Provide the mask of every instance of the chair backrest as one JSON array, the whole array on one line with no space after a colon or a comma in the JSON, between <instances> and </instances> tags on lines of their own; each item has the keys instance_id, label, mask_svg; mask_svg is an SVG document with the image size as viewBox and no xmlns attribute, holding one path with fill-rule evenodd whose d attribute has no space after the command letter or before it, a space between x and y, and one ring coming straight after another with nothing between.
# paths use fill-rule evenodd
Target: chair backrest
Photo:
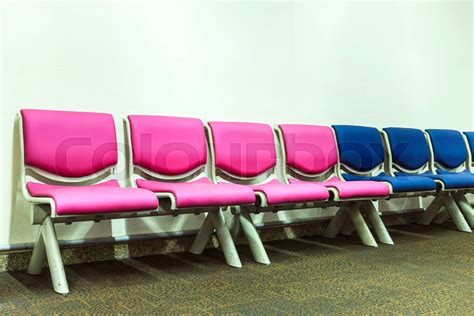
<instances>
[{"instance_id":1,"label":"chair backrest","mask_svg":"<svg viewBox=\"0 0 474 316\"><path fill-rule=\"evenodd\" d=\"M209 122L208 125L211 133L215 167L218 171L222 171L227 175L241 180L255 178L268 172L273 172L273 169L276 165L276 152L274 135L271 126L265 124L255 123L231 122Z\"/></svg>"},{"instance_id":2,"label":"chair backrest","mask_svg":"<svg viewBox=\"0 0 474 316\"><path fill-rule=\"evenodd\" d=\"M411 128L388 127L383 129L388 139L388 147L387 149L390 153L393 166L400 171L407 172L421 172L423 168L429 167L430 155L429 146L425 134L422 130Z\"/></svg>"},{"instance_id":3,"label":"chair backrest","mask_svg":"<svg viewBox=\"0 0 474 316\"><path fill-rule=\"evenodd\" d=\"M133 164L146 170L151 172L156 176L185 176L198 171L206 165L207 159L207 145L203 123L200 119L164 116L138 115L129 115L128 118L130 129L130 135L132 150Z\"/></svg>"},{"instance_id":4,"label":"chair backrest","mask_svg":"<svg viewBox=\"0 0 474 316\"><path fill-rule=\"evenodd\" d=\"M52 175L67 178L76 178L89 176L112 167L117 164L117 146L115 125L112 115L103 113L56 111L48 110L31 110L25 109L20 111L23 141L24 167L46 172Z\"/></svg>"},{"instance_id":5,"label":"chair backrest","mask_svg":"<svg viewBox=\"0 0 474 316\"><path fill-rule=\"evenodd\" d=\"M280 131L285 155L285 160L286 167L298 173L303 173L304 176L316 176L325 173L336 166L338 159L337 146L335 140L334 133L331 127L325 126L290 124L280 124L278 127Z\"/></svg>"},{"instance_id":6,"label":"chair backrest","mask_svg":"<svg viewBox=\"0 0 474 316\"><path fill-rule=\"evenodd\" d=\"M462 133L456 130L440 129L427 129L426 132L428 133L433 151L433 157L436 168L452 170L456 169L460 167L464 167L467 160L467 154L468 156L466 145Z\"/></svg>"},{"instance_id":7,"label":"chair backrest","mask_svg":"<svg viewBox=\"0 0 474 316\"><path fill-rule=\"evenodd\" d=\"M470 167L472 171L472 167L474 156L474 132L470 131L471 132L464 132L464 133L468 146L469 162L471 165Z\"/></svg>"},{"instance_id":8,"label":"chair backrest","mask_svg":"<svg viewBox=\"0 0 474 316\"><path fill-rule=\"evenodd\" d=\"M349 169L349 171L360 174L367 174L376 171L383 166L384 158L384 149L381 136L378 130L372 127L345 125L334 125L333 128L335 132L337 141L341 166Z\"/></svg>"}]
</instances>

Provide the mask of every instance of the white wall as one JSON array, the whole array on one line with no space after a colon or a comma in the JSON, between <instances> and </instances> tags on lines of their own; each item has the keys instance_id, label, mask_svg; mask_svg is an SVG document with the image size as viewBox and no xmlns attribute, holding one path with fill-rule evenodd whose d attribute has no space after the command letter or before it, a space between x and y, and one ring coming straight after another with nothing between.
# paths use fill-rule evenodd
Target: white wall
<instances>
[{"instance_id":1,"label":"white wall","mask_svg":"<svg viewBox=\"0 0 474 316\"><path fill-rule=\"evenodd\" d=\"M472 6L471 2L384 2L320 2L244 2L52 1L6 1L1 6L2 71L1 84L1 162L0 244L33 241L35 229L28 224L26 203L16 196L18 175L18 144L14 128L14 117L20 107L113 112L121 128L120 119L129 113L153 113L200 117L204 119L261 121L270 123L293 122L326 124L349 123L382 126L392 125L473 129L472 88ZM98 224L75 224L66 230L58 226L60 238L65 239L196 228L199 221L194 217L173 219L158 218Z\"/></svg>"}]
</instances>

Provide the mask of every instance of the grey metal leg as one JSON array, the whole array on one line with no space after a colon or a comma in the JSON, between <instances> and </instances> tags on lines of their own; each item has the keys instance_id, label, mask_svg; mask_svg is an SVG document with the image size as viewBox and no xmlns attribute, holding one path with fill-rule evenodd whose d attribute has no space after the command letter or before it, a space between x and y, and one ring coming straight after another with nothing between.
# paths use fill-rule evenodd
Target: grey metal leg
<instances>
[{"instance_id":1,"label":"grey metal leg","mask_svg":"<svg viewBox=\"0 0 474 316\"><path fill-rule=\"evenodd\" d=\"M360 238L362 243L365 245L373 247L378 247L378 246L373 236L362 215L359 210L355 207L351 207L351 208L348 213L351 220Z\"/></svg>"},{"instance_id":2,"label":"grey metal leg","mask_svg":"<svg viewBox=\"0 0 474 316\"><path fill-rule=\"evenodd\" d=\"M474 228L474 211L470 203L466 197L465 195L460 192L454 195L454 197L456 203L466 219L470 226L470 227Z\"/></svg>"},{"instance_id":3,"label":"grey metal leg","mask_svg":"<svg viewBox=\"0 0 474 316\"><path fill-rule=\"evenodd\" d=\"M457 207L456 203L453 198L449 195L445 195L444 197L443 195L443 201L446 208L449 214L456 226L459 231L472 233L472 231L469 226L458 207Z\"/></svg>"},{"instance_id":4,"label":"grey metal leg","mask_svg":"<svg viewBox=\"0 0 474 316\"><path fill-rule=\"evenodd\" d=\"M324 237L329 238L335 238L341 230L345 223L348 216L347 210L347 206L342 206L338 211L332 219L331 221L325 230L323 234Z\"/></svg>"},{"instance_id":5,"label":"grey metal leg","mask_svg":"<svg viewBox=\"0 0 474 316\"><path fill-rule=\"evenodd\" d=\"M352 222L348 216L347 215L346 221L340 232L341 235L347 236L351 236L352 234L355 230L354 226L353 226Z\"/></svg>"},{"instance_id":6,"label":"grey metal leg","mask_svg":"<svg viewBox=\"0 0 474 316\"><path fill-rule=\"evenodd\" d=\"M372 225L373 228L380 242L386 244L393 245L394 243L388 231L375 207L371 201L363 201L358 204L360 209L362 208L365 212Z\"/></svg>"},{"instance_id":7,"label":"grey metal leg","mask_svg":"<svg viewBox=\"0 0 474 316\"><path fill-rule=\"evenodd\" d=\"M418 221L418 224L424 225L426 226L430 224L436 216L441 208L442 206L443 208L444 203L441 196L437 196L431 203Z\"/></svg>"},{"instance_id":8,"label":"grey metal leg","mask_svg":"<svg viewBox=\"0 0 474 316\"><path fill-rule=\"evenodd\" d=\"M189 251L194 254L202 254L208 243L211 237L214 230L213 222L209 212L206 216L204 221Z\"/></svg>"},{"instance_id":9,"label":"grey metal leg","mask_svg":"<svg viewBox=\"0 0 474 316\"><path fill-rule=\"evenodd\" d=\"M240 223L242 228L242 230L246 237L248 241L250 249L256 262L267 265L270 264L270 261L260 237L249 212L245 209L241 209L240 219Z\"/></svg>"},{"instance_id":10,"label":"grey metal leg","mask_svg":"<svg viewBox=\"0 0 474 316\"><path fill-rule=\"evenodd\" d=\"M211 217L212 221L217 233L217 237L220 245L224 253L225 258L228 265L235 267L241 268L242 266L241 262L234 243L232 237L226 224L224 216L221 210L220 211L209 213Z\"/></svg>"},{"instance_id":11,"label":"grey metal leg","mask_svg":"<svg viewBox=\"0 0 474 316\"><path fill-rule=\"evenodd\" d=\"M28 268L27 273L33 275L37 275L41 274L43 266L46 261L46 252L43 235L42 232L42 226L40 226L38 232L37 238L36 241L30 261Z\"/></svg>"},{"instance_id":12,"label":"grey metal leg","mask_svg":"<svg viewBox=\"0 0 474 316\"><path fill-rule=\"evenodd\" d=\"M229 228L231 234L234 241L234 243L237 239L239 235L240 231L240 217L241 217L239 209L235 207L234 210Z\"/></svg>"},{"instance_id":13,"label":"grey metal leg","mask_svg":"<svg viewBox=\"0 0 474 316\"><path fill-rule=\"evenodd\" d=\"M49 267L53 284L53 287L56 292L62 294L68 294L69 290L67 281L62 260L59 246L53 222L48 215L44 220L42 226L42 235L44 239L44 243Z\"/></svg>"},{"instance_id":14,"label":"grey metal leg","mask_svg":"<svg viewBox=\"0 0 474 316\"><path fill-rule=\"evenodd\" d=\"M439 224L443 224L449 217L449 215L445 207L443 206L438 213L432 222L432 223Z\"/></svg>"}]
</instances>

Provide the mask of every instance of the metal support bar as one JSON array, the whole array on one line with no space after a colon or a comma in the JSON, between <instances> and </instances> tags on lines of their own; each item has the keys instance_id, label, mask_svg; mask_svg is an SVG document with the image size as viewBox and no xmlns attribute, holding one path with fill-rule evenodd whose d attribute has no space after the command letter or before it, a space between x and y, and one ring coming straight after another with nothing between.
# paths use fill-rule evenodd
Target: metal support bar
<instances>
[{"instance_id":1,"label":"metal support bar","mask_svg":"<svg viewBox=\"0 0 474 316\"><path fill-rule=\"evenodd\" d=\"M378 212L375 207L371 201L362 201L358 203L359 211L362 208L371 223L379 241L384 244L393 245L394 243L391 237Z\"/></svg>"},{"instance_id":2,"label":"metal support bar","mask_svg":"<svg viewBox=\"0 0 474 316\"><path fill-rule=\"evenodd\" d=\"M430 224L436 216L443 205L443 201L441 196L437 196L431 203L423 214L418 221L418 224L424 225L426 226Z\"/></svg>"},{"instance_id":3,"label":"metal support bar","mask_svg":"<svg viewBox=\"0 0 474 316\"><path fill-rule=\"evenodd\" d=\"M442 197L444 204L449 214L459 231L466 232L472 232L469 226L458 207L457 206L452 196L448 195L446 195Z\"/></svg>"}]
</instances>

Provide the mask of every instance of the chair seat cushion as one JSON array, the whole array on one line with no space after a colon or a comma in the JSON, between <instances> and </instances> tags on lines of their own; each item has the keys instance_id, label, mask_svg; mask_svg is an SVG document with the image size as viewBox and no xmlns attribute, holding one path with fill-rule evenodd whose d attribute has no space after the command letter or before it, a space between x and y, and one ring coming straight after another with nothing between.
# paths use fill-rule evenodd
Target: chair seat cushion
<instances>
[{"instance_id":1,"label":"chair seat cushion","mask_svg":"<svg viewBox=\"0 0 474 316\"><path fill-rule=\"evenodd\" d=\"M151 210L158 208L158 201L156 197L152 192L145 190L133 188L121 188L117 180L111 180L106 182L94 185L82 186L75 186L53 185L31 182L27 182L27 188L31 196L36 197L45 197L54 199L57 215L77 215L94 214L118 212L129 212Z\"/></svg>"},{"instance_id":2,"label":"chair seat cushion","mask_svg":"<svg viewBox=\"0 0 474 316\"><path fill-rule=\"evenodd\" d=\"M374 197L386 197L390 195L390 188L387 184L379 182L373 181L359 181L355 182L347 181L342 181L336 177L334 177L322 182L308 182L294 179L290 179L290 183L296 183L300 182L307 183L312 183L324 186L328 188L335 188L338 192L339 199L367 198Z\"/></svg>"},{"instance_id":3,"label":"chair seat cushion","mask_svg":"<svg viewBox=\"0 0 474 316\"><path fill-rule=\"evenodd\" d=\"M256 200L254 192L248 186L228 183L222 183L216 184L212 183L206 178L202 178L191 182L163 182L151 180L146 180L138 179L136 182L138 187L152 191L156 193L170 193L174 196L177 208L207 207L216 206L226 206L248 204L253 204Z\"/></svg>"},{"instance_id":4,"label":"chair seat cushion","mask_svg":"<svg viewBox=\"0 0 474 316\"><path fill-rule=\"evenodd\" d=\"M395 177L389 176L384 173L380 173L379 175L375 176L364 176L349 174L343 174L344 179L350 181L362 181L366 180L384 182L390 183L394 192L397 193L428 191L433 191L437 189L437 186L435 181L426 177L418 175L413 175L399 174Z\"/></svg>"},{"instance_id":5,"label":"chair seat cushion","mask_svg":"<svg viewBox=\"0 0 474 316\"><path fill-rule=\"evenodd\" d=\"M436 174L429 172L421 174L424 176L434 180L438 180L443 182L445 188L448 189L474 188L474 174L470 173L448 173Z\"/></svg>"},{"instance_id":6,"label":"chair seat cushion","mask_svg":"<svg viewBox=\"0 0 474 316\"><path fill-rule=\"evenodd\" d=\"M288 204L306 202L323 201L329 199L329 192L325 186L312 183L300 182L289 184L285 184L281 183L277 180L272 180L271 182L259 185L249 185L255 192L261 192L265 195L268 205L284 204Z\"/></svg>"}]
</instances>

